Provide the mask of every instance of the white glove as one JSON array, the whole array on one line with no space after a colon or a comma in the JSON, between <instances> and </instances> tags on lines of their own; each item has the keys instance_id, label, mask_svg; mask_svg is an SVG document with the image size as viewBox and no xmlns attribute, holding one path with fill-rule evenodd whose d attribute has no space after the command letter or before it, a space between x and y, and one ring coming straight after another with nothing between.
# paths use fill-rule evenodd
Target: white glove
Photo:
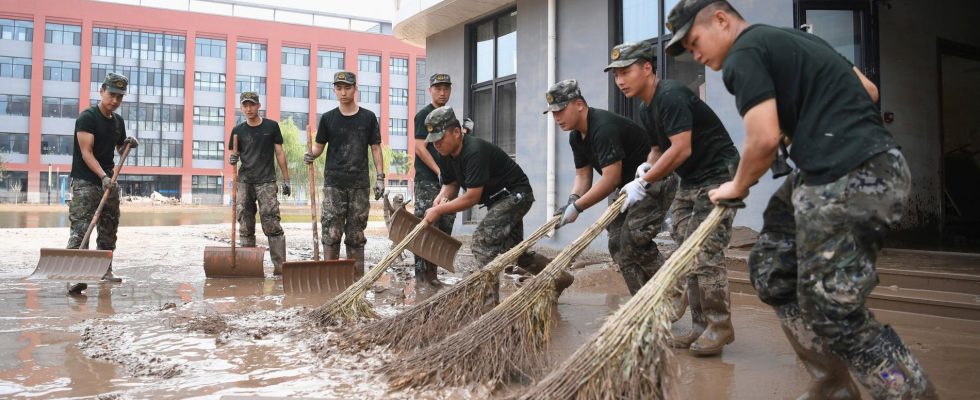
<instances>
[{"instance_id":1,"label":"white glove","mask_svg":"<svg viewBox=\"0 0 980 400\"><path fill-rule=\"evenodd\" d=\"M647 194L646 189L652 184L642 178L638 178L623 186L621 193L626 193L627 198L621 209L621 213L627 211L629 207L645 198Z\"/></svg>"},{"instance_id":2,"label":"white glove","mask_svg":"<svg viewBox=\"0 0 980 400\"><path fill-rule=\"evenodd\" d=\"M578 216L581 212L575 204L573 200L565 206L562 216L554 229L557 229L567 224L574 222Z\"/></svg>"},{"instance_id":3,"label":"white glove","mask_svg":"<svg viewBox=\"0 0 980 400\"><path fill-rule=\"evenodd\" d=\"M647 162L643 162L643 163L639 165L636 171L635 178L641 178L651 169L653 165Z\"/></svg>"}]
</instances>

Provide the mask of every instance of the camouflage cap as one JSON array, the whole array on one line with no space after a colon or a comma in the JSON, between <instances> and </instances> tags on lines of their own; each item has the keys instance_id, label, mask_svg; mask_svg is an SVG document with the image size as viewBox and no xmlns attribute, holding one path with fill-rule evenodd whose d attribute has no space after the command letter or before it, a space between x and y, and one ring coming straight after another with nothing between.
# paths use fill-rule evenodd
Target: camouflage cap
<instances>
[{"instance_id":1,"label":"camouflage cap","mask_svg":"<svg viewBox=\"0 0 980 400\"><path fill-rule=\"evenodd\" d=\"M723 0L680 0L670 12L668 16L666 26L671 32L673 36L666 46L666 53L671 56L677 56L684 53L687 50L680 44L692 26L696 16L703 8L711 4Z\"/></svg>"},{"instance_id":2,"label":"camouflage cap","mask_svg":"<svg viewBox=\"0 0 980 400\"><path fill-rule=\"evenodd\" d=\"M602 70L606 72L614 68L627 67L640 60L647 60L653 62L656 53L653 45L646 41L642 41L635 43L625 43L615 46L610 53L610 64Z\"/></svg>"},{"instance_id":3,"label":"camouflage cap","mask_svg":"<svg viewBox=\"0 0 980 400\"><path fill-rule=\"evenodd\" d=\"M436 73L431 75L429 79L430 87L437 84L445 84L452 85L451 78L448 74L440 73Z\"/></svg>"},{"instance_id":4,"label":"camouflage cap","mask_svg":"<svg viewBox=\"0 0 980 400\"><path fill-rule=\"evenodd\" d=\"M543 113L558 111L564 109L571 100L578 98L582 98L581 92L575 79L568 79L556 83L549 88L546 92L546 99L549 106Z\"/></svg>"},{"instance_id":5,"label":"camouflage cap","mask_svg":"<svg viewBox=\"0 0 980 400\"><path fill-rule=\"evenodd\" d=\"M249 101L257 104L261 104L260 103L259 97L257 93L253 91L247 91L240 94L240 103L243 103Z\"/></svg>"},{"instance_id":6,"label":"camouflage cap","mask_svg":"<svg viewBox=\"0 0 980 400\"><path fill-rule=\"evenodd\" d=\"M440 140L445 135L446 129L451 126L459 124L458 120L455 115L454 110L449 106L445 106L434 109L425 119L425 126L428 134L425 140L427 142L434 142Z\"/></svg>"},{"instance_id":7,"label":"camouflage cap","mask_svg":"<svg viewBox=\"0 0 980 400\"><path fill-rule=\"evenodd\" d=\"M333 83L335 84L340 83L344 83L352 85L356 85L356 76L353 72L345 71L340 71L335 73Z\"/></svg>"},{"instance_id":8,"label":"camouflage cap","mask_svg":"<svg viewBox=\"0 0 980 400\"><path fill-rule=\"evenodd\" d=\"M111 93L126 94L129 81L127 77L123 75L110 72L106 74L103 82L103 86Z\"/></svg>"}]
</instances>

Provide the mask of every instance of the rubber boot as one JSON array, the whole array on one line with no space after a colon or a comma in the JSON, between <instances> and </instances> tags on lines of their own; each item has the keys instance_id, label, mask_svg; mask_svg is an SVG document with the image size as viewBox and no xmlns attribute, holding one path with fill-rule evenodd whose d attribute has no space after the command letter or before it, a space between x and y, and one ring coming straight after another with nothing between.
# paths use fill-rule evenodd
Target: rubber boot
<instances>
[{"instance_id":1,"label":"rubber boot","mask_svg":"<svg viewBox=\"0 0 980 400\"><path fill-rule=\"evenodd\" d=\"M274 275L282 275L282 265L286 258L286 244L284 235L280 235L278 236L268 237L270 257L274 266Z\"/></svg>"},{"instance_id":2,"label":"rubber boot","mask_svg":"<svg viewBox=\"0 0 980 400\"><path fill-rule=\"evenodd\" d=\"M121 278L114 276L112 268L111 263L107 271L103 276L101 279L101 281L113 283L118 283L122 282L122 278Z\"/></svg>"},{"instance_id":3,"label":"rubber boot","mask_svg":"<svg viewBox=\"0 0 980 400\"><path fill-rule=\"evenodd\" d=\"M347 257L354 260L354 274L355 280L359 280L364 275L365 271L365 260L364 247L356 247L346 246Z\"/></svg>"},{"instance_id":4,"label":"rubber boot","mask_svg":"<svg viewBox=\"0 0 980 400\"><path fill-rule=\"evenodd\" d=\"M792 304L785 306L777 307L776 310L783 330L792 347L811 375L812 379L806 393L802 394L797 400L834 400L861 399L859 390L851 378L846 365L840 358L830 352L823 340L810 330L802 319L798 305Z\"/></svg>"},{"instance_id":5,"label":"rubber boot","mask_svg":"<svg viewBox=\"0 0 980 400\"><path fill-rule=\"evenodd\" d=\"M683 297L689 298L692 326L690 332L681 336L675 336L671 341L672 348L686 349L690 348L691 344L701 336L707 327L707 323L701 305L700 290L696 278L692 277L689 281L687 286L687 290Z\"/></svg>"},{"instance_id":6,"label":"rubber boot","mask_svg":"<svg viewBox=\"0 0 980 400\"><path fill-rule=\"evenodd\" d=\"M528 251L519 257L517 261L518 266L535 275L539 274L553 260L539 253ZM574 283L574 276L566 271L564 271L555 279L556 297L560 297L564 290Z\"/></svg>"},{"instance_id":7,"label":"rubber boot","mask_svg":"<svg viewBox=\"0 0 980 400\"><path fill-rule=\"evenodd\" d=\"M681 319L686 312L689 305L688 294L685 285L679 282L677 290L672 292L671 303L672 314L670 318L671 324Z\"/></svg>"},{"instance_id":8,"label":"rubber boot","mask_svg":"<svg viewBox=\"0 0 980 400\"><path fill-rule=\"evenodd\" d=\"M848 354L843 357L848 361L855 376L869 391L874 399L938 399L935 389L916 358L907 348L893 329L889 326L884 326L880 335L868 345L853 354Z\"/></svg>"},{"instance_id":9,"label":"rubber boot","mask_svg":"<svg viewBox=\"0 0 980 400\"><path fill-rule=\"evenodd\" d=\"M727 280L709 286L699 282L701 304L701 308L707 323L706 329L699 338L692 343L690 347L691 353L697 356L711 356L721 354L725 345L734 342L734 329L731 321L729 292L727 286Z\"/></svg>"},{"instance_id":10,"label":"rubber boot","mask_svg":"<svg viewBox=\"0 0 980 400\"><path fill-rule=\"evenodd\" d=\"M324 245L323 250L323 259L326 261L334 260L338 260L340 256L340 244L336 244L334 245Z\"/></svg>"},{"instance_id":11,"label":"rubber boot","mask_svg":"<svg viewBox=\"0 0 980 400\"><path fill-rule=\"evenodd\" d=\"M438 266L425 260L420 257L416 256L417 260L414 266L415 268L415 279L417 283L424 283L434 287L440 287L444 285L438 280Z\"/></svg>"}]
</instances>

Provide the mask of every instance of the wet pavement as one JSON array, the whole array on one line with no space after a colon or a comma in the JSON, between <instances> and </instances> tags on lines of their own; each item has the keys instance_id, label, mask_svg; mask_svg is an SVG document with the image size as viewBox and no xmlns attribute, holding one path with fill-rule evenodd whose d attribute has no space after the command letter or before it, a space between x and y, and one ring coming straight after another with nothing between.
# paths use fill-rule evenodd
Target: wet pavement
<instances>
[{"instance_id":1,"label":"wet pavement","mask_svg":"<svg viewBox=\"0 0 980 400\"><path fill-rule=\"evenodd\" d=\"M302 298L284 295L280 279L205 279L202 267L204 246L227 245L227 224L159 227L121 227L113 265L123 284L90 284L85 296L65 296L65 282L22 280L34 270L41 247L63 247L67 237L67 228L0 229L0 314L0 397L63 398L216 398L235 395L328 398L484 398L490 395L485 387L477 386L439 391L389 393L382 377L372 372L389 356L380 350L351 354L329 347L331 333L323 333L301 317L304 307L315 307L325 300L321 297ZM721 357L702 359L677 352L678 398L705 399L795 398L810 379L784 338L771 311L752 296L733 295L736 340ZM877 313L879 319L893 324L923 363L946 399L980 398L980 323L884 311ZM555 366L600 327L605 318L630 297L620 275L601 262L574 271L577 281L559 300L559 326L554 330L550 355ZM408 259L392 270L368 296L383 315L393 315L426 293L414 290ZM309 223L285 223L290 261L311 258ZM378 262L390 245L374 223L367 250L369 262ZM476 267L466 247L461 250L458 269L464 272ZM516 385L492 396L512 394L521 389ZM682 333L689 324L685 318L674 327ZM442 276L449 283L459 277ZM265 271L272 273L268 257ZM602 261L602 254L588 256ZM505 277L505 292L511 280Z\"/></svg>"}]
</instances>

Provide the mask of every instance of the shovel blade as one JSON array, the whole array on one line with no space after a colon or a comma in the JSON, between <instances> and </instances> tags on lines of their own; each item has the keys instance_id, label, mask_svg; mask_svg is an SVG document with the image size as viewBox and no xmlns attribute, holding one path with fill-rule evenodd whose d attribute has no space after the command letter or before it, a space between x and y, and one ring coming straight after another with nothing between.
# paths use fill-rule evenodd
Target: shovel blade
<instances>
[{"instance_id":1,"label":"shovel blade","mask_svg":"<svg viewBox=\"0 0 980 400\"><path fill-rule=\"evenodd\" d=\"M423 258L451 272L455 272L454 267L454 259L462 243L451 236L432 226L426 226L421 233L408 243L406 249ZM399 208L393 215L388 238L395 243L400 243L405 236L422 220L403 208Z\"/></svg>"},{"instance_id":2,"label":"shovel blade","mask_svg":"<svg viewBox=\"0 0 980 400\"><path fill-rule=\"evenodd\" d=\"M204 253L204 268L206 277L210 278L223 277L250 277L261 278L265 276L263 262L265 249L260 247L236 247L235 251L236 255L234 261L232 258L231 247L211 246L206 246Z\"/></svg>"},{"instance_id":3,"label":"shovel blade","mask_svg":"<svg viewBox=\"0 0 980 400\"><path fill-rule=\"evenodd\" d=\"M355 282L355 274L354 259L342 259L341 260L319 261L308 261L286 262L282 264L283 274L283 288L286 295L297 294L338 293L344 290Z\"/></svg>"},{"instance_id":4,"label":"shovel blade","mask_svg":"<svg viewBox=\"0 0 980 400\"><path fill-rule=\"evenodd\" d=\"M42 279L76 281L99 281L106 273L111 266L112 258L112 251L104 250L65 249L47 248L42 248L36 269L27 279L34 280Z\"/></svg>"}]
</instances>

